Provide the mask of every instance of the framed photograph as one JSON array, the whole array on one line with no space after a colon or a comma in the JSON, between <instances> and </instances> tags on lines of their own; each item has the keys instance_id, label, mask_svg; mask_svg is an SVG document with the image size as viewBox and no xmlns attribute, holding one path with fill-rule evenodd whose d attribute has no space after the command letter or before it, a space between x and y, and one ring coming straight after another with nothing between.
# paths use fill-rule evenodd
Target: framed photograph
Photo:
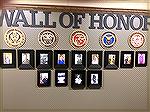
<instances>
[{"instance_id":1,"label":"framed photograph","mask_svg":"<svg viewBox=\"0 0 150 112\"><path fill-rule=\"evenodd\" d=\"M37 73L37 86L40 87L47 87L51 86L51 71L49 70L38 70Z\"/></svg>"},{"instance_id":2,"label":"framed photograph","mask_svg":"<svg viewBox=\"0 0 150 112\"><path fill-rule=\"evenodd\" d=\"M72 70L71 73L71 88L74 89L84 89L85 85L85 72L86 74L85 70Z\"/></svg>"},{"instance_id":3,"label":"framed photograph","mask_svg":"<svg viewBox=\"0 0 150 112\"><path fill-rule=\"evenodd\" d=\"M30 69L34 69L35 65L34 64L34 50L18 50L18 68L21 69L25 69L23 70L27 69L26 70Z\"/></svg>"},{"instance_id":4,"label":"framed photograph","mask_svg":"<svg viewBox=\"0 0 150 112\"><path fill-rule=\"evenodd\" d=\"M67 50L55 50L54 53L54 65L55 69L63 69L61 68L66 69L69 67L69 51Z\"/></svg>"},{"instance_id":5,"label":"framed photograph","mask_svg":"<svg viewBox=\"0 0 150 112\"><path fill-rule=\"evenodd\" d=\"M147 65L147 53L148 55L147 51L136 51L135 62L135 67L146 67Z\"/></svg>"},{"instance_id":6,"label":"framed photograph","mask_svg":"<svg viewBox=\"0 0 150 112\"><path fill-rule=\"evenodd\" d=\"M55 70L55 86L58 87L66 87L68 84L68 70Z\"/></svg>"},{"instance_id":7,"label":"framed photograph","mask_svg":"<svg viewBox=\"0 0 150 112\"><path fill-rule=\"evenodd\" d=\"M104 54L104 68L107 69L118 69L119 65L119 51L105 51Z\"/></svg>"},{"instance_id":8,"label":"framed photograph","mask_svg":"<svg viewBox=\"0 0 150 112\"><path fill-rule=\"evenodd\" d=\"M104 52L100 51L88 51L87 54L87 67L90 69L101 69L102 65L102 53Z\"/></svg>"},{"instance_id":9,"label":"framed photograph","mask_svg":"<svg viewBox=\"0 0 150 112\"><path fill-rule=\"evenodd\" d=\"M98 70L94 71L90 70L88 71L87 72L87 88L92 89L100 89L102 86L102 70Z\"/></svg>"},{"instance_id":10,"label":"framed photograph","mask_svg":"<svg viewBox=\"0 0 150 112\"><path fill-rule=\"evenodd\" d=\"M36 65L37 69L51 69L53 64L53 60L52 62L53 58L53 51L49 50L36 50Z\"/></svg>"},{"instance_id":11,"label":"framed photograph","mask_svg":"<svg viewBox=\"0 0 150 112\"><path fill-rule=\"evenodd\" d=\"M86 51L71 51L71 65L72 69L84 69L86 66Z\"/></svg>"},{"instance_id":12,"label":"framed photograph","mask_svg":"<svg viewBox=\"0 0 150 112\"><path fill-rule=\"evenodd\" d=\"M120 68L133 68L134 64L134 51L121 51L120 65Z\"/></svg>"},{"instance_id":13,"label":"framed photograph","mask_svg":"<svg viewBox=\"0 0 150 112\"><path fill-rule=\"evenodd\" d=\"M16 68L16 50L6 49L4 49L0 51L0 54L1 58L0 56L1 62L1 67L4 68Z\"/></svg>"}]
</instances>

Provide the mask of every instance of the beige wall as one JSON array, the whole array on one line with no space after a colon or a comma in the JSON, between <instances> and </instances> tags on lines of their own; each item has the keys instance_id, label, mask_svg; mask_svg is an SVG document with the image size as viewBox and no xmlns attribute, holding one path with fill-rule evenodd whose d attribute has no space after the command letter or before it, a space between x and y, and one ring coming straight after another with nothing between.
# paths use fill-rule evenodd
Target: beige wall
<instances>
[{"instance_id":1,"label":"beige wall","mask_svg":"<svg viewBox=\"0 0 150 112\"><path fill-rule=\"evenodd\" d=\"M12 1L10 2L13 3L17 3L21 4L24 3L41 4L45 4L46 3L48 5L66 5L83 6L97 7L114 8L121 8L136 9L136 8L141 9L149 9L150 11L150 0L149 1L147 0L138 0L140 1L135 0L131 0L131 1L128 0L124 1L126 0L119 1L109 0L111 1L104 2L104 0L102 0L102 3L101 0L98 1L98 3L95 1L97 0L95 0L91 2L90 0L87 3L87 0L85 1L78 0L74 1L76 0L70 2L69 0L63 0L63 3L62 0L53 0L50 2L49 2L45 0L45 3L41 0L41 2L38 1L40 0L25 0L27 1L23 0L14 0ZM2 106L3 108L2 103L3 105L2 100L2 93L3 87L2 89L3 79L3 75L1 69L0 72L0 108L2 112ZM149 74L148 73L149 79L148 79L150 82L150 66L148 66L148 72ZM148 46L148 52L150 52L150 46ZM148 65L150 64L150 58L147 59L149 59L148 61ZM148 37L148 44L150 44L150 40ZM2 30L0 27L0 35L2 31ZM0 41L0 47L2 42L3 41ZM148 34L149 36L150 34L150 30L149 31ZM30 112L34 112L33 110L31 111L27 111ZM21 112L27 112L25 111L18 111ZM38 112L42 112L44 111L39 111L38 109ZM150 90L150 85L149 87L149 92ZM117 112L115 111L110 111L113 112ZM149 24L149 29L150 29L150 26ZM150 102L150 98L149 96L149 100ZM100 3L99 4L99 5L96 4ZM12 110L11 112L13 112ZM64 112L66 112L65 110ZM79 110L78 112L80 112Z\"/></svg>"}]
</instances>

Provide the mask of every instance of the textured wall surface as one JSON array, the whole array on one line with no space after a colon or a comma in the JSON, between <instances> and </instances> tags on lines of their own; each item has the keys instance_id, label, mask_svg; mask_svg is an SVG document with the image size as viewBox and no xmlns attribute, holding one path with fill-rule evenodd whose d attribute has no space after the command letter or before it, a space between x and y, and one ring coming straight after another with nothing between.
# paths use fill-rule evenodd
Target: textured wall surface
<instances>
[{"instance_id":1,"label":"textured wall surface","mask_svg":"<svg viewBox=\"0 0 150 112\"><path fill-rule=\"evenodd\" d=\"M54 70L52 70L52 87L42 88L38 88L36 84L37 84L37 70L19 70L18 68L14 69L4 69L0 71L2 71L3 91L3 108L6 112L14 110L14 111L19 110L17 111L26 110L31 110L35 111L37 110L42 111L55 110L76 110L80 111L83 110L87 111L100 110L147 110L148 106L148 68L133 67L133 69L123 69L119 68L118 70L103 70L103 88L96 90L72 90L68 87L58 88L54 86ZM88 45L85 48L77 50L99 50L106 51L99 44L99 39L101 35L105 32L110 30L97 30L99 29L90 30L88 29L89 21L89 17L86 13L86 19L84 20L80 29L85 31L88 35L89 39ZM48 48L42 48L38 43L38 34L45 29L41 28L24 28L21 26L18 28L23 31L26 35L26 43L19 49L32 49L36 50L43 49L50 49ZM66 49L71 50L75 50L69 43L69 36L74 29L70 28L66 29L62 28L58 23L56 28L49 30L55 31L58 35L59 41L56 47L52 48L52 50L62 50ZM118 39L118 41L115 46L106 50L121 51L129 51L133 50L128 46L127 40L129 36L134 32L133 30L125 31L126 30L117 31L114 29L110 31L115 33ZM138 30L145 35L146 41L144 45L137 50L147 50L147 44L148 32L146 31ZM3 35L9 28L4 24L1 38L2 42L2 48L7 49L7 47L3 40ZM59 12L53 12L52 20L58 21ZM43 17L39 15L39 21ZM66 17L65 21L67 22L68 20ZM30 16L28 16L30 21ZM28 15L28 12L25 13ZM109 22L111 23L111 19ZM69 75L70 78L70 72Z\"/></svg>"}]
</instances>

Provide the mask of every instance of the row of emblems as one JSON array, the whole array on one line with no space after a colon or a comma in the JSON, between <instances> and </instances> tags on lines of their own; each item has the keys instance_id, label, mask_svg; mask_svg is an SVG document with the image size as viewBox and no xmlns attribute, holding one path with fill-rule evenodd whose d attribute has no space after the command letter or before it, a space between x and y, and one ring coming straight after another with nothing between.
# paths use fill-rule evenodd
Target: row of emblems
<instances>
[{"instance_id":1,"label":"row of emblems","mask_svg":"<svg viewBox=\"0 0 150 112\"><path fill-rule=\"evenodd\" d=\"M10 29L6 31L4 38L5 42L8 47L15 48L19 48L24 45L26 40L25 33L18 29ZM53 47L58 43L58 39L59 39L56 33L50 30L44 30L40 32L38 36L38 41L41 46L48 47ZM80 30L76 30L72 32L70 36L70 43L73 48L81 48L85 47L88 43L88 36L84 31ZM103 33L99 40L100 44L103 48L110 48L114 46L118 40L116 35L112 32L107 32ZM143 34L139 32L135 32L131 34L128 39L128 43L131 48L139 48L144 44L145 40L145 38Z\"/></svg>"}]
</instances>

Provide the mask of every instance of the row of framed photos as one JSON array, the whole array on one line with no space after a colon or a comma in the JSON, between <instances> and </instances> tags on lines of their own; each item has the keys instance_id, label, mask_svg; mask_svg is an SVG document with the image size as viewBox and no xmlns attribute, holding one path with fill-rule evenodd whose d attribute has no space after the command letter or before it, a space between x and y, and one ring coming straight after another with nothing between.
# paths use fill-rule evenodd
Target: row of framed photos
<instances>
[{"instance_id":1,"label":"row of framed photos","mask_svg":"<svg viewBox=\"0 0 150 112\"><path fill-rule=\"evenodd\" d=\"M102 77L103 79L102 74L102 70L87 70L89 71L83 70L71 70L71 88L74 89L84 89L86 87L88 89L100 89L102 86L102 80L103 82ZM38 70L37 73L37 86L40 87L50 87L51 85L51 70ZM55 70L55 86L58 87L67 87L68 85L68 70Z\"/></svg>"},{"instance_id":2,"label":"row of framed photos","mask_svg":"<svg viewBox=\"0 0 150 112\"><path fill-rule=\"evenodd\" d=\"M71 50L73 51L65 50L53 50L55 51L49 50L36 50L36 68L39 69L54 69L52 68L59 69L66 69L70 68L75 69L86 69L84 68L93 69L100 69L102 68L103 52L103 51L79 51ZM147 51L136 51L134 54L134 51L121 51L120 62L120 68L132 68L134 65L134 61L135 63L135 67L146 67L147 65ZM21 69L34 69L35 67L35 55L34 57L35 51L33 50L19 50L17 51L18 55L17 60L18 58L18 68ZM0 60L1 58L0 64L1 68L16 68L16 50L2 49L4 50L0 50ZM117 69L119 66L119 51L104 51L104 65L104 69ZM135 56L135 60L134 58Z\"/></svg>"}]
</instances>

